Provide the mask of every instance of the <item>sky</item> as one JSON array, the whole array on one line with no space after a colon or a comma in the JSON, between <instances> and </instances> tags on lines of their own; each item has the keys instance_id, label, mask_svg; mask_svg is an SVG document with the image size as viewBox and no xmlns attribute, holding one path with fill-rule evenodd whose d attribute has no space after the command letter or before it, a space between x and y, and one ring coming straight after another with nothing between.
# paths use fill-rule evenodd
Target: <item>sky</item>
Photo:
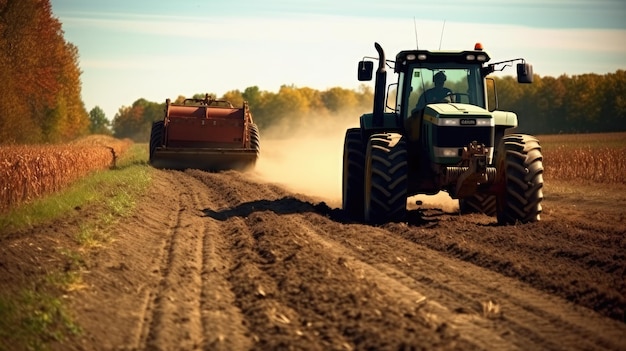
<instances>
[{"instance_id":1,"label":"sky","mask_svg":"<svg viewBox=\"0 0 626 351\"><path fill-rule=\"evenodd\" d=\"M189 97L198 93L211 93L219 97L228 91L256 86L263 91L277 92L282 84L324 90L334 87L357 89L361 83L356 80L357 62L365 56L376 56L374 42L379 42L390 60L400 51L415 48L431 50L468 50L480 41L494 62L522 58L533 65L535 74L554 77L590 73L605 74L626 68L626 0L453 0L443 1L405 0L209 0L180 0L176 1L128 0L89 1L81 0L51 0L53 13L62 24L65 39L78 47L82 74L82 97L88 111L97 106L103 109L107 118L112 120L121 107L130 105L139 98L160 102L183 95ZM513 69L500 73L514 75Z\"/></svg>"}]
</instances>

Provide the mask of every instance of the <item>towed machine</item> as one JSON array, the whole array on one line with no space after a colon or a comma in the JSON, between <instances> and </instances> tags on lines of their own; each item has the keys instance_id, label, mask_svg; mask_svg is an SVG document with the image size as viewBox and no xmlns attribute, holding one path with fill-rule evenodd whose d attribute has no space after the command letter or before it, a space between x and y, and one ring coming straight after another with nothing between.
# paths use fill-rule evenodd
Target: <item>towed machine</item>
<instances>
[{"instance_id":1,"label":"towed machine","mask_svg":"<svg viewBox=\"0 0 626 351\"><path fill-rule=\"evenodd\" d=\"M171 103L170 99L166 99L164 120L153 122L152 126L149 149L149 163L156 168L179 169L191 168L211 171L216 171L233 169L244 170L254 167L260 152L260 134L257 126L253 121L247 102L240 108L236 108L229 102L225 100L215 100L207 94L204 99L186 99L180 104Z\"/></svg>"},{"instance_id":2,"label":"towed machine","mask_svg":"<svg viewBox=\"0 0 626 351\"><path fill-rule=\"evenodd\" d=\"M394 61L386 59L382 47L375 42L378 57L365 57L358 65L358 80L363 81L373 80L374 60L378 60L375 82L373 112L360 116L360 127L348 129L345 134L343 160L343 209L352 219L375 223L406 220L407 197L419 194L433 195L444 190L454 199L458 199L461 213L480 212L497 217L499 224L534 222L540 220L543 182L543 158L538 140L532 136L514 132L519 122L514 112L499 111L495 83L488 75L497 70L501 71L516 62L518 83L532 83L533 75L532 66L522 58L489 64L490 58L478 42L472 51L444 51L412 50L399 52ZM386 87L386 67L392 67L398 78L397 82Z\"/></svg>"}]
</instances>

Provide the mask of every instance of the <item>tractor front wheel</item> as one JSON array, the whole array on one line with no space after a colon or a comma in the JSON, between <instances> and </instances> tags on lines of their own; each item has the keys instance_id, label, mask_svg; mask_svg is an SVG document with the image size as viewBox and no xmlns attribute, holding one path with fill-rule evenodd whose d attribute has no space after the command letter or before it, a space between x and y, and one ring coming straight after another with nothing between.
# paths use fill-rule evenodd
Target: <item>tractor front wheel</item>
<instances>
[{"instance_id":1,"label":"tractor front wheel","mask_svg":"<svg viewBox=\"0 0 626 351\"><path fill-rule=\"evenodd\" d=\"M459 200L459 210L461 214L478 213L483 213L489 216L496 216L497 211L496 208L496 196L488 194L480 194L480 193Z\"/></svg>"},{"instance_id":2,"label":"tractor front wheel","mask_svg":"<svg viewBox=\"0 0 626 351\"><path fill-rule=\"evenodd\" d=\"M538 140L532 136L521 134L510 134L503 137L498 147L497 174L496 188L499 189L496 198L498 223L503 225L519 223L539 222L542 209L541 203L543 199L543 158Z\"/></svg>"},{"instance_id":3,"label":"tractor front wheel","mask_svg":"<svg viewBox=\"0 0 626 351\"><path fill-rule=\"evenodd\" d=\"M364 218L366 222L375 223L397 222L405 220L406 214L406 205L408 190L408 154L407 145L404 137L397 133L386 133L382 134L375 134L370 137L366 150L365 165L365 185Z\"/></svg>"}]
</instances>

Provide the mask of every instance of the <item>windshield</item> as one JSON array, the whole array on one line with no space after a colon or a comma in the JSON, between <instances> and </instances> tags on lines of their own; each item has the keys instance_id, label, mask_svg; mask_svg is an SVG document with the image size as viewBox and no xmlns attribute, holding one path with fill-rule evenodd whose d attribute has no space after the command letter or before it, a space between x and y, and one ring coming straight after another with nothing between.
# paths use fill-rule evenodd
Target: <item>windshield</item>
<instances>
[{"instance_id":1,"label":"windshield","mask_svg":"<svg viewBox=\"0 0 626 351\"><path fill-rule=\"evenodd\" d=\"M408 91L408 110L405 117L415 111L423 108L430 103L448 102L465 103L485 107L484 90L480 73L480 67L444 67L440 66L426 67L415 67L409 70L410 78L407 89Z\"/></svg>"}]
</instances>

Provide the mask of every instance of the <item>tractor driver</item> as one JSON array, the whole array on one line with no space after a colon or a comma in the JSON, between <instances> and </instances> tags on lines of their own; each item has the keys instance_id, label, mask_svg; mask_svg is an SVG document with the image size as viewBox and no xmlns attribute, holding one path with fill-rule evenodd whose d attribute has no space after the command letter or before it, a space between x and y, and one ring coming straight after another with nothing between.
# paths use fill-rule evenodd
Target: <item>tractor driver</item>
<instances>
[{"instance_id":1,"label":"tractor driver","mask_svg":"<svg viewBox=\"0 0 626 351\"><path fill-rule=\"evenodd\" d=\"M444 86L444 84L447 78L443 71L440 71L434 75L433 80L435 86L432 88L425 91L419 98L415 108L410 112L413 114L424 108L427 104L441 102L452 102L452 91Z\"/></svg>"}]
</instances>

